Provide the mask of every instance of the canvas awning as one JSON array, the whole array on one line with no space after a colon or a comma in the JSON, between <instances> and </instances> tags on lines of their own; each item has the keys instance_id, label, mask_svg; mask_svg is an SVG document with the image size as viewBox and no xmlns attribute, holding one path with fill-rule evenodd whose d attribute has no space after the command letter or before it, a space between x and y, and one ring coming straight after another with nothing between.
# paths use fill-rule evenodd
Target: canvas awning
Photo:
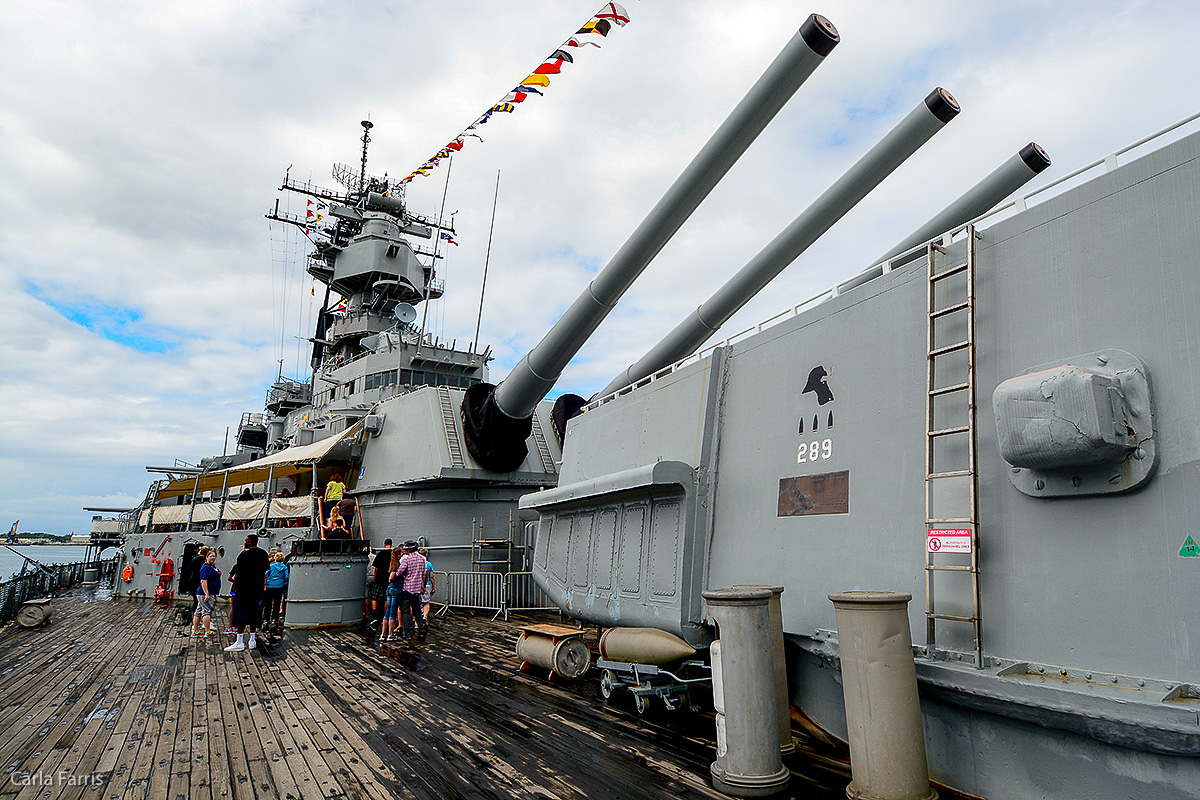
<instances>
[{"instance_id":1,"label":"canvas awning","mask_svg":"<svg viewBox=\"0 0 1200 800\"><path fill-rule=\"evenodd\" d=\"M275 478L293 475L309 469L323 458L339 443L362 432L362 425L360 421L342 433L307 445L291 447L258 460L224 470L200 474L198 487L196 476L172 481L157 494L159 499L174 497L191 493L220 490L223 486L232 487L265 481L272 473Z\"/></svg>"}]
</instances>

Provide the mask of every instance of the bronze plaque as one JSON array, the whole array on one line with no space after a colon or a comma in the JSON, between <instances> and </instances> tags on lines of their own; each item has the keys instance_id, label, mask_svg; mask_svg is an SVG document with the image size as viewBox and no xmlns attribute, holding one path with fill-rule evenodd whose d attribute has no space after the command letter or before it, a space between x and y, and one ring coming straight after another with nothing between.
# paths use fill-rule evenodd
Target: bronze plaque
<instances>
[{"instance_id":1,"label":"bronze plaque","mask_svg":"<svg viewBox=\"0 0 1200 800\"><path fill-rule=\"evenodd\" d=\"M778 516L798 516L849 513L849 470L834 472L779 479Z\"/></svg>"}]
</instances>

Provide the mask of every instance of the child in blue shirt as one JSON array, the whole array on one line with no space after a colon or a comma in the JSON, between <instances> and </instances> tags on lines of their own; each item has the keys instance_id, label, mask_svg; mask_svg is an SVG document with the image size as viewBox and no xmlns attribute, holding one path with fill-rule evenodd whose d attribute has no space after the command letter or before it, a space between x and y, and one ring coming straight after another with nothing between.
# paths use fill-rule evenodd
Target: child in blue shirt
<instances>
[{"instance_id":1,"label":"child in blue shirt","mask_svg":"<svg viewBox=\"0 0 1200 800\"><path fill-rule=\"evenodd\" d=\"M281 603L289 582L289 570L284 561L284 553L276 552L271 555L272 561L266 575L266 582L263 594L263 621L272 624L281 619Z\"/></svg>"}]
</instances>

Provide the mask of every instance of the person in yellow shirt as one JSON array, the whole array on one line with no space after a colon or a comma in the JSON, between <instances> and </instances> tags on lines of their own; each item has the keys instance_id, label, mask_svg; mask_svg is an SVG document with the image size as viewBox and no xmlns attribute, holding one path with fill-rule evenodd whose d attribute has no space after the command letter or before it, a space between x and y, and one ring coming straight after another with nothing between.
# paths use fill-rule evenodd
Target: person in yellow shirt
<instances>
[{"instance_id":1,"label":"person in yellow shirt","mask_svg":"<svg viewBox=\"0 0 1200 800\"><path fill-rule=\"evenodd\" d=\"M339 503L342 499L346 488L340 473L334 473L331 477L326 487L324 498L323 515L323 521L327 520L331 509Z\"/></svg>"}]
</instances>

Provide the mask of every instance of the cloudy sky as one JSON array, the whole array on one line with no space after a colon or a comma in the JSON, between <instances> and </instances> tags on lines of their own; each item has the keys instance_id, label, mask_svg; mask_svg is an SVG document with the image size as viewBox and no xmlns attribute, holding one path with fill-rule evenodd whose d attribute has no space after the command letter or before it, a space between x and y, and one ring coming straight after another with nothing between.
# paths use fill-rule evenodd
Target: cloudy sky
<instances>
[{"instance_id":1,"label":"cloudy sky","mask_svg":"<svg viewBox=\"0 0 1200 800\"><path fill-rule=\"evenodd\" d=\"M303 348L315 302L295 231L263 219L278 196L283 210L303 211L303 202L277 192L285 173L332 187L331 163L358 164L360 119L374 121L369 172L404 176L502 97L597 10L598 0L500 3L458 0L355 3L46 0L3 5L0 32L0 285L6 300L0 328L0 524L59 533L89 530L88 506L132 506L143 497L150 478L143 468L219 454L242 412L257 411L276 372L307 380ZM749 326L854 274L1032 139L1043 145L1054 162L1033 189L1200 110L1200 2L878 2L830 0L808 9L788 0L625 0L632 21L555 77L544 95L489 123L453 161L445 209L455 214L458 243L440 265L447 296L430 308L428 327L445 339L473 339L496 175L501 175L481 340L493 347L492 379L502 378L614 253L809 14L821 12L839 28L841 43L656 259L567 370L556 389L594 393L711 294L933 89L942 85L957 97L964 111L731 321L727 333ZM436 215L445 185L444 167L409 190L413 210Z\"/></svg>"}]
</instances>

